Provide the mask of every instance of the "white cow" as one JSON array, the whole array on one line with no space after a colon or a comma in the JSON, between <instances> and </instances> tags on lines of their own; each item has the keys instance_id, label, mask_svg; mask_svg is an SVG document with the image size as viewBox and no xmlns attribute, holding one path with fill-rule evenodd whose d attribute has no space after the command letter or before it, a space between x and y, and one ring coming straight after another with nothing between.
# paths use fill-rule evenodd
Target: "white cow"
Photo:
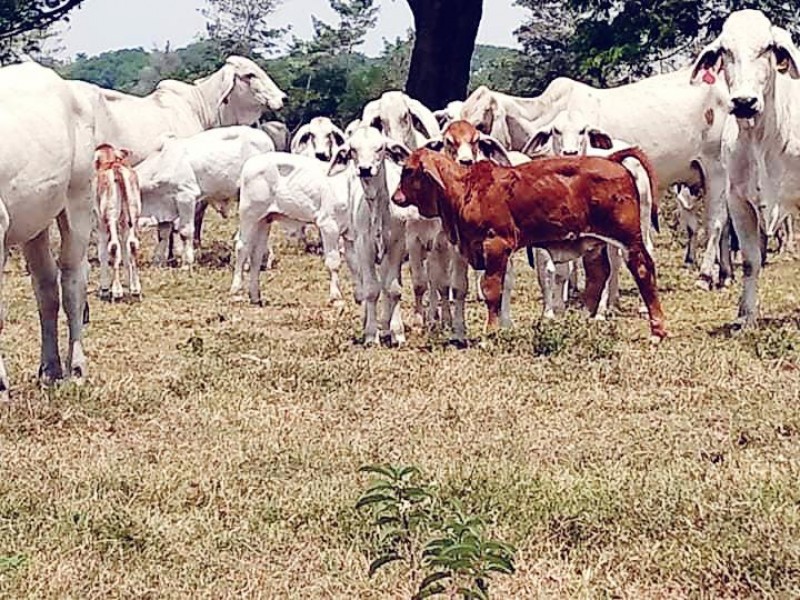
<instances>
[{"instance_id":1,"label":"white cow","mask_svg":"<svg viewBox=\"0 0 800 600\"><path fill-rule=\"evenodd\" d=\"M702 195L698 188L687 183L681 182L674 185L673 190L676 200L678 215L679 231L687 236L686 248L684 262L687 266L695 264L698 231L700 227L700 203Z\"/></svg>"},{"instance_id":2,"label":"white cow","mask_svg":"<svg viewBox=\"0 0 800 600\"><path fill-rule=\"evenodd\" d=\"M426 291L441 289L446 285L445 281L433 281L431 277L444 277L450 270L449 265L440 261L446 260L446 254L442 252L429 253L429 249L441 249L448 241L441 228L441 219L427 219L417 216L406 224L406 240L415 299L414 312L416 322L433 326L442 307L438 307L434 291L430 294L428 312L424 310L423 300ZM439 126L431 111L418 101L399 91L388 91L378 99L370 102L363 109L362 124L374 127L389 138L402 143L411 150L421 147L430 139L440 135Z\"/></svg>"},{"instance_id":3,"label":"white cow","mask_svg":"<svg viewBox=\"0 0 800 600\"><path fill-rule=\"evenodd\" d=\"M344 130L345 139L349 139L355 131L357 129L361 126L361 118L356 118L349 123Z\"/></svg>"},{"instance_id":4,"label":"white cow","mask_svg":"<svg viewBox=\"0 0 800 600\"><path fill-rule=\"evenodd\" d=\"M720 141L726 114L726 93L722 84L712 78L700 86L689 85L687 70L647 78L635 83L607 89L598 89L567 78L556 78L539 97L521 98L498 93L481 86L465 101L461 116L509 149L520 150L529 139L564 110L581 110L595 126L641 148L653 163L662 186L658 193L663 193L669 184L676 181L693 181L695 177L689 164L696 158L706 171L706 218L709 237L700 276L704 281L710 281L715 262L720 260L721 280L724 284L730 279L730 265L726 256L719 256L720 239L728 219L726 204L724 200L724 174L719 165Z\"/></svg>"},{"instance_id":5,"label":"white cow","mask_svg":"<svg viewBox=\"0 0 800 600\"><path fill-rule=\"evenodd\" d=\"M757 284L762 264L761 229L772 235L771 228L782 221L782 214L796 211L800 202L800 70L800 54L787 31L771 24L765 14L755 10L743 10L731 13L717 38L702 50L691 72L692 82L718 78L722 80L729 94L728 109L731 115L726 119L722 140L722 163L725 169L729 208L740 243L744 271L743 289L739 304L737 324L746 326L755 324L758 314L758 295Z\"/></svg>"},{"instance_id":6,"label":"white cow","mask_svg":"<svg viewBox=\"0 0 800 600\"><path fill-rule=\"evenodd\" d=\"M617 151L632 147L628 142L613 138L606 132L592 124L588 117L578 110L569 110L558 113L551 123L533 135L523 148L523 152L530 156L550 155L555 156L569 156L584 155L605 157ZM543 294L545 317L552 317L555 313L563 311L568 294L569 276L576 271L574 266L564 262L555 266L547 250L535 249L536 267ZM653 207L656 201L646 168L637 159L629 158L623 161L623 165L631 172L637 187L640 203L640 221L645 247L652 257L654 251L651 229L659 226L652 216L657 214ZM604 318L609 306L616 306L619 301L619 274L623 259L619 249L609 245L608 254L611 265L610 275L596 314L598 318Z\"/></svg>"},{"instance_id":7,"label":"white cow","mask_svg":"<svg viewBox=\"0 0 800 600\"><path fill-rule=\"evenodd\" d=\"M269 135L259 129L243 126L215 128L183 139L165 138L161 147L136 167L142 193L143 206L142 217L151 219L170 232L175 221L179 222L178 231L183 242L183 267L191 267L194 262L193 240L200 237L195 221L197 203L202 202L215 206L223 215L227 215L230 200L237 195L242 166L251 156L274 151L274 144ZM162 261L165 257L168 236L160 235L155 259Z\"/></svg>"},{"instance_id":8,"label":"white cow","mask_svg":"<svg viewBox=\"0 0 800 600\"><path fill-rule=\"evenodd\" d=\"M92 107L85 98L76 96L70 86L55 73L34 63L26 63L0 69L0 222L0 259L5 264L8 246L21 245L30 271L40 317L41 345L39 376L44 384L63 378L64 366L68 374L78 378L86 377L86 359L82 345L83 314L86 303L87 248L92 224L91 183L92 179L93 131ZM69 342L65 366L61 362L58 341L58 319L61 297L68 322ZM54 219L60 230L60 254L57 265L51 253L49 231ZM9 399L9 378L0 357L0 401ZM4 311L0 310L0 330Z\"/></svg>"},{"instance_id":9,"label":"white cow","mask_svg":"<svg viewBox=\"0 0 800 600\"><path fill-rule=\"evenodd\" d=\"M310 122L300 127L293 137L291 143L291 152L297 154L316 158L322 161L329 162L335 149L345 143L345 133L327 117L319 116L312 118Z\"/></svg>"},{"instance_id":10,"label":"white cow","mask_svg":"<svg viewBox=\"0 0 800 600\"><path fill-rule=\"evenodd\" d=\"M140 241L138 237L139 220L142 206L138 179L128 160L128 149L116 149L106 143L95 149L94 162L95 209L98 222L98 251L100 266L100 280L101 298L109 287L109 257L113 262L113 281L110 285L110 296L115 300L121 300L124 294L121 275L121 266L127 271L131 297L141 297L141 285L138 272L137 257L140 247Z\"/></svg>"},{"instance_id":11,"label":"white cow","mask_svg":"<svg viewBox=\"0 0 800 600\"><path fill-rule=\"evenodd\" d=\"M382 338L395 345L405 344L406 338L400 310L401 290L400 274L406 251L406 228L410 218L419 219L414 211L399 208L389 199L399 183L400 169L397 164L408 156L409 151L403 144L390 139L373 127L363 127L357 129L344 145L336 153L331 163L329 174L337 176L349 169L352 177L357 177L363 189L363 196L353 207L353 227L355 238L355 257L357 288L357 297L364 304L364 344L369 345L377 344ZM378 317L377 303L382 294L384 298L384 310L381 318ZM448 319L449 313L445 307L443 317ZM463 325L463 305L459 320Z\"/></svg>"},{"instance_id":12,"label":"white cow","mask_svg":"<svg viewBox=\"0 0 800 600\"><path fill-rule=\"evenodd\" d=\"M330 301L338 304L342 299L338 273L341 263L339 240L344 236L346 254L352 253L352 234L350 224L351 187L349 177L343 176L337 180L327 177L328 165L313 158L286 153L274 152L255 156L246 161L241 171L239 213L240 223L236 249L235 267L230 293L234 296L241 291L246 261L251 265L250 272L249 298L252 304L261 304L259 279L260 269L255 266L260 265L268 246L272 222L292 222L299 225L313 223L319 228L325 263L330 272ZM349 266L353 264L352 258L347 257Z\"/></svg>"}]
</instances>

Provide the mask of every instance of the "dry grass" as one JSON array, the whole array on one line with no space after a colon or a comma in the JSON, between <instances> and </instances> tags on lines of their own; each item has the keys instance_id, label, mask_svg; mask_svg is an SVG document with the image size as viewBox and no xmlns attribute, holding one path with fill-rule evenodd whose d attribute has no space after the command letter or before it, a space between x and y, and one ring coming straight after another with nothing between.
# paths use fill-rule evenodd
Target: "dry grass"
<instances>
[{"instance_id":1,"label":"dry grass","mask_svg":"<svg viewBox=\"0 0 800 600\"><path fill-rule=\"evenodd\" d=\"M366 482L357 467L378 461L419 465L444 494L461 498L467 509L488 516L492 534L518 546L518 573L492 584L495 598L644 598L800 596L800 353L798 265L780 260L766 270L761 293L766 314L782 317L757 332L730 337L722 326L732 318L738 288L709 295L694 288L691 274L679 265L680 251L664 233L659 237L660 283L673 337L656 349L647 344L646 322L635 318L636 297L624 295L624 316L605 326L573 318L555 328L532 330L538 295L522 256L517 256L520 278L514 305L517 330L459 352L414 331L407 349L366 350L353 342L360 324L356 306L339 311L325 305L327 282L321 260L281 246L278 270L262 275L267 306L259 309L226 300L230 276L222 253L194 273L145 269L143 303L112 305L93 300L86 345L90 361L90 384L40 391L32 378L38 356L38 328L30 286L16 258L4 289L10 312L1 341L13 380L14 403L0 415L0 595L11 598L122 597L409 598L408 579L400 567L389 567L371 581L365 576L372 545L368 520L352 508ZM211 221L207 239L229 239L233 224ZM471 331L477 335L485 310L470 304ZM536 357L544 339L564 351Z\"/></svg>"}]
</instances>

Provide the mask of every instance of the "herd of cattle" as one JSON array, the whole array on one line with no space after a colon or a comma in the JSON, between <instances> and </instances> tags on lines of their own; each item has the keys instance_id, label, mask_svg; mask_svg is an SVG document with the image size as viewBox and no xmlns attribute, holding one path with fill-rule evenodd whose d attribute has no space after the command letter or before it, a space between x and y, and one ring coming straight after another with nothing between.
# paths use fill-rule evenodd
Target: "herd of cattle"
<instances>
[{"instance_id":1,"label":"herd of cattle","mask_svg":"<svg viewBox=\"0 0 800 600\"><path fill-rule=\"evenodd\" d=\"M35 63L0 68L0 257L11 245L23 247L39 309L42 339L39 377L46 383L63 377L56 322L62 301L70 329L65 372L79 378L87 375L81 335L87 313L87 250L93 225L97 222L101 298L121 298L126 278L130 294L141 295L136 259L144 224L156 225L159 241L154 260L164 263L173 252L173 233L180 239L182 265L191 267L205 209L210 205L226 215L230 198L239 196L239 219L231 295L240 294L249 268L248 299L260 304L259 272L264 259L274 255L269 242L271 225L277 221L293 235L302 236L308 224L318 227L333 302L343 302L338 278L342 255L352 274L356 300L362 306L365 344L406 341L400 310L401 266L408 260L413 286L415 320L449 328L455 342L464 343L468 266L479 273L477 289L488 309L487 327L511 325L512 253L525 247L543 290L543 316L556 316L576 286L576 261L583 262L583 300L591 315L601 317L618 299L618 271L624 262L638 286L654 340L668 335L657 289L651 232L658 229L658 197L673 184L688 241L686 259L694 261L701 195L708 240L699 266L702 286L727 285L731 280L730 240L735 229L742 255L744 287L739 307L741 324L753 324L757 314L757 286L766 237L783 234L800 197L800 55L789 34L756 10L732 12L717 39L707 46L690 68L611 89L599 89L565 78L555 79L538 98L513 97L481 87L467 98L435 112L400 91L390 91L365 106L361 117L342 130L326 117L316 117L291 136L278 121L251 127L267 109L278 111L287 97L255 62L232 56L219 71L192 84L163 80L148 97L134 97L77 81L67 81ZM60 256L57 265L50 251L49 228L54 219L60 231ZM0 400L8 397L9 379L0 357Z\"/></svg>"}]
</instances>

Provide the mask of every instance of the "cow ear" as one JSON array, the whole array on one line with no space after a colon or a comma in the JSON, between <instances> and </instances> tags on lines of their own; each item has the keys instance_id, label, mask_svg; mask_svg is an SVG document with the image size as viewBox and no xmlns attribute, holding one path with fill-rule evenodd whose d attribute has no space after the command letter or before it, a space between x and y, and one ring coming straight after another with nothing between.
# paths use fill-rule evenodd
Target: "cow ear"
<instances>
[{"instance_id":1,"label":"cow ear","mask_svg":"<svg viewBox=\"0 0 800 600\"><path fill-rule=\"evenodd\" d=\"M448 113L446 109L440 109L433 112L434 117L437 121L440 128L443 128L446 124L448 120Z\"/></svg>"},{"instance_id":2,"label":"cow ear","mask_svg":"<svg viewBox=\"0 0 800 600\"><path fill-rule=\"evenodd\" d=\"M438 171L434 168L427 166L423 166L423 172L438 186L443 190L445 190L445 185Z\"/></svg>"},{"instance_id":3,"label":"cow ear","mask_svg":"<svg viewBox=\"0 0 800 600\"><path fill-rule=\"evenodd\" d=\"M290 148L291 153L297 154L303 151L303 150L310 140L312 135L311 129L309 124L305 124L298 129L291 141Z\"/></svg>"},{"instance_id":4,"label":"cow ear","mask_svg":"<svg viewBox=\"0 0 800 600\"><path fill-rule=\"evenodd\" d=\"M702 72L713 71L718 72L722 69L721 52L721 47L718 40L716 40L705 47L694 64L690 78L692 84L698 83L698 74Z\"/></svg>"},{"instance_id":5,"label":"cow ear","mask_svg":"<svg viewBox=\"0 0 800 600\"><path fill-rule=\"evenodd\" d=\"M343 131L339 128L334 126L330 134L332 141L335 146L343 146L345 143L345 136Z\"/></svg>"},{"instance_id":6,"label":"cow ear","mask_svg":"<svg viewBox=\"0 0 800 600\"><path fill-rule=\"evenodd\" d=\"M436 119L428 108L419 101L408 96L406 99L415 129L419 131L427 138L431 138L441 133L439 125Z\"/></svg>"},{"instance_id":7,"label":"cow ear","mask_svg":"<svg viewBox=\"0 0 800 600\"><path fill-rule=\"evenodd\" d=\"M387 156L394 162L400 165L404 165L411 153L410 150L402 143L387 139L385 148Z\"/></svg>"},{"instance_id":8,"label":"cow ear","mask_svg":"<svg viewBox=\"0 0 800 600\"><path fill-rule=\"evenodd\" d=\"M512 166L506 150L497 140L490 136L485 135L481 135L478 143L480 150L486 158L502 166Z\"/></svg>"},{"instance_id":9,"label":"cow ear","mask_svg":"<svg viewBox=\"0 0 800 600\"><path fill-rule=\"evenodd\" d=\"M444 140L440 137L437 137L426 141L423 147L439 153L444 147Z\"/></svg>"},{"instance_id":10,"label":"cow ear","mask_svg":"<svg viewBox=\"0 0 800 600\"><path fill-rule=\"evenodd\" d=\"M334 176L344 171L348 164L350 157L350 148L348 144L344 144L336 150L330 162L328 172L328 176Z\"/></svg>"},{"instance_id":11,"label":"cow ear","mask_svg":"<svg viewBox=\"0 0 800 600\"><path fill-rule=\"evenodd\" d=\"M521 151L526 155L530 157L540 156L544 152L543 149L550 140L552 135L552 130L549 129L540 131L535 134L526 142Z\"/></svg>"},{"instance_id":12,"label":"cow ear","mask_svg":"<svg viewBox=\"0 0 800 600\"><path fill-rule=\"evenodd\" d=\"M787 73L794 79L800 78L800 69L797 67L800 62L800 56L797 48L794 44L788 31L775 25L772 28L774 42L771 48L776 60L776 68L779 73Z\"/></svg>"},{"instance_id":13,"label":"cow ear","mask_svg":"<svg viewBox=\"0 0 800 600\"><path fill-rule=\"evenodd\" d=\"M607 150L611 150L613 146L613 142L609 135L602 131L595 129L588 130L589 145L593 148Z\"/></svg>"}]
</instances>

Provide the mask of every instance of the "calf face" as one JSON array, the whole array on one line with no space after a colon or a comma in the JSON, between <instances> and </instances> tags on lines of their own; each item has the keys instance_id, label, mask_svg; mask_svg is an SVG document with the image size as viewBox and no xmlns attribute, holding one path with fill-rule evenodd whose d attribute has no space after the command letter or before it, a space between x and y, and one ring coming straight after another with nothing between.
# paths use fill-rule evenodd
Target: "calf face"
<instances>
[{"instance_id":1,"label":"calf face","mask_svg":"<svg viewBox=\"0 0 800 600\"><path fill-rule=\"evenodd\" d=\"M479 160L491 160L496 163L505 166L511 166L511 162L505 149L497 140L480 132L475 126L465 120L458 120L450 123L445 130L441 138L436 138L426 143L425 147L438 152L442 152L460 164L466 166L472 165Z\"/></svg>"},{"instance_id":2,"label":"calf face","mask_svg":"<svg viewBox=\"0 0 800 600\"><path fill-rule=\"evenodd\" d=\"M335 149L345 143L344 133L327 117L314 117L310 122L299 129L292 140L291 149L293 153L311 156L325 162L329 161Z\"/></svg>"},{"instance_id":3,"label":"calf face","mask_svg":"<svg viewBox=\"0 0 800 600\"><path fill-rule=\"evenodd\" d=\"M590 126L588 119L578 111L561 111L549 125L533 135L524 146L522 151L529 156L538 156L545 153L557 156L571 156L586 155L590 148L609 150L614 146L610 136L598 128ZM547 152L548 143L551 151Z\"/></svg>"},{"instance_id":4,"label":"calf face","mask_svg":"<svg viewBox=\"0 0 800 600\"><path fill-rule=\"evenodd\" d=\"M374 127L362 127L357 129L347 142L338 149L331 161L328 174L332 176L342 172L350 162L354 165L356 174L363 180L368 180L379 175L384 160L388 158L398 163L404 161L411 153L405 145L388 138Z\"/></svg>"}]
</instances>

